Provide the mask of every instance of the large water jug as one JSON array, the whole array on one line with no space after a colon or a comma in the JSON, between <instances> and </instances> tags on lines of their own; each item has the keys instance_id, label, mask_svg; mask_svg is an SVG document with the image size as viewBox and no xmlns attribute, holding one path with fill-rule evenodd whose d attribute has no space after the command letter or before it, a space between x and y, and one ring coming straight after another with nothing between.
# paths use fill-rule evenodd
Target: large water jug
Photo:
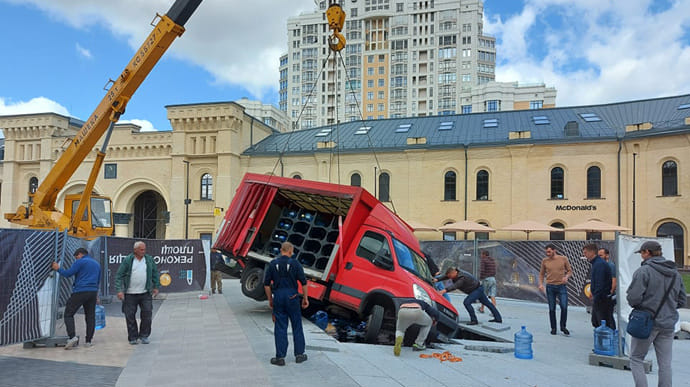
<instances>
[{"instance_id":1,"label":"large water jug","mask_svg":"<svg viewBox=\"0 0 690 387\"><path fill-rule=\"evenodd\" d=\"M602 320L600 326L594 329L594 347L593 352L600 355L613 356L617 353L614 347L614 338L613 340L614 331L610 328L606 326L606 321Z\"/></svg>"},{"instance_id":2,"label":"large water jug","mask_svg":"<svg viewBox=\"0 0 690 387\"><path fill-rule=\"evenodd\" d=\"M613 334L613 342L614 356L618 356L620 355L619 350L619 344L618 346L619 338L619 331L616 329Z\"/></svg>"},{"instance_id":3,"label":"large water jug","mask_svg":"<svg viewBox=\"0 0 690 387\"><path fill-rule=\"evenodd\" d=\"M317 311L314 316L314 323L320 328L324 330L325 330L327 326L329 321L327 312L323 311Z\"/></svg>"},{"instance_id":4,"label":"large water jug","mask_svg":"<svg viewBox=\"0 0 690 387\"><path fill-rule=\"evenodd\" d=\"M516 332L514 335L514 348L515 346L514 354L516 358L523 359L532 359L533 357L532 345L533 335L526 331L526 327L522 326L520 331Z\"/></svg>"},{"instance_id":5,"label":"large water jug","mask_svg":"<svg viewBox=\"0 0 690 387\"><path fill-rule=\"evenodd\" d=\"M106 324L105 308L101 305L97 304L95 308L95 329L101 329L105 328Z\"/></svg>"}]
</instances>

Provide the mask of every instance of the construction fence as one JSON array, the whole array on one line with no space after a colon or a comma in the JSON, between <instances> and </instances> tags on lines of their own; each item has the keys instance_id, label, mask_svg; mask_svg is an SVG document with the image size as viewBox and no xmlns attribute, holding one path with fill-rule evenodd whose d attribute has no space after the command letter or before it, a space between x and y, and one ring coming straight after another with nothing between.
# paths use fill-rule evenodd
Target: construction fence
<instances>
[{"instance_id":1,"label":"construction fence","mask_svg":"<svg viewBox=\"0 0 690 387\"><path fill-rule=\"evenodd\" d=\"M134 243L138 239L111 237L102 237L89 241L69 236L65 232L15 229L0 229L0 346L42 339L54 336L56 323L62 316L62 312L71 293L73 278L64 278L51 269L52 262L59 262L61 267L69 268L74 261L73 252L80 247L86 248L92 257L101 263L102 273L99 294L102 299L115 294L115 275L123 259L132 252ZM146 253L152 255L160 272L161 292L184 292L204 289L208 281L208 245L203 246L201 240L144 240L147 247Z\"/></svg>"}]
</instances>

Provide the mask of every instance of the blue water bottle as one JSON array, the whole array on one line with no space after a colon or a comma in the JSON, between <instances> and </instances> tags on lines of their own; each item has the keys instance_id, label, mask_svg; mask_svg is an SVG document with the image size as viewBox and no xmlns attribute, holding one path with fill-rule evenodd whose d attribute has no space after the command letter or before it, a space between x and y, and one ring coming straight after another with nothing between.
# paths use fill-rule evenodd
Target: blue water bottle
<instances>
[{"instance_id":1,"label":"blue water bottle","mask_svg":"<svg viewBox=\"0 0 690 387\"><path fill-rule=\"evenodd\" d=\"M514 354L516 358L523 359L532 359L533 357L532 345L533 335L528 332L524 326L522 326L520 331L516 332L514 335Z\"/></svg>"},{"instance_id":2,"label":"blue water bottle","mask_svg":"<svg viewBox=\"0 0 690 387\"><path fill-rule=\"evenodd\" d=\"M314 321L317 326L323 330L325 330L327 326L329 321L327 312L323 311L317 311L315 315L314 316L315 321Z\"/></svg>"},{"instance_id":3,"label":"blue water bottle","mask_svg":"<svg viewBox=\"0 0 690 387\"><path fill-rule=\"evenodd\" d=\"M613 339L613 344L614 356L618 356L620 355L618 346L619 340L619 332L616 328L616 330L614 330Z\"/></svg>"},{"instance_id":4,"label":"blue water bottle","mask_svg":"<svg viewBox=\"0 0 690 387\"><path fill-rule=\"evenodd\" d=\"M602 320L600 326L594 329L594 347L593 352L600 355L610 356L614 356L616 352L614 348L614 341L613 337L614 331L610 328L606 326L606 321Z\"/></svg>"},{"instance_id":5,"label":"blue water bottle","mask_svg":"<svg viewBox=\"0 0 690 387\"><path fill-rule=\"evenodd\" d=\"M105 308L101 305L97 304L95 308L95 329L101 329L105 328L106 324Z\"/></svg>"}]
</instances>

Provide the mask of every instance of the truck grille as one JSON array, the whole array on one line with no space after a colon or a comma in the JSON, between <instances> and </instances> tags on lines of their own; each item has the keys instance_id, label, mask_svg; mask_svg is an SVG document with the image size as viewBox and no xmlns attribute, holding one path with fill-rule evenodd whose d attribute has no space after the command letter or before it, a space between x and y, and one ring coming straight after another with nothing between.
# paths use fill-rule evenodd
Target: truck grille
<instances>
[{"instance_id":1,"label":"truck grille","mask_svg":"<svg viewBox=\"0 0 690 387\"><path fill-rule=\"evenodd\" d=\"M440 304L437 304L437 309L442 313L453 320L454 321L456 321L457 316L454 312Z\"/></svg>"}]
</instances>

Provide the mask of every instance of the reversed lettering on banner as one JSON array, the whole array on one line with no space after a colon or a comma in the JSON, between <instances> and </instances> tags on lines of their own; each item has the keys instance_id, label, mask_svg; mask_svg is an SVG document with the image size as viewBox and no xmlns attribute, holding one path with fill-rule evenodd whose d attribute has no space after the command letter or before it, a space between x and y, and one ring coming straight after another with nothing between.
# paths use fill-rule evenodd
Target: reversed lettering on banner
<instances>
[{"instance_id":1,"label":"reversed lettering on banner","mask_svg":"<svg viewBox=\"0 0 690 387\"><path fill-rule=\"evenodd\" d=\"M160 273L161 291L166 292L179 292L201 290L205 287L206 268L204 251L200 240L143 240L146 244L146 253L152 256L158 267ZM112 294L116 293L115 284L115 276L119 267L123 261L133 250L133 245L136 239L126 238L108 238L107 244L110 290Z\"/></svg>"}]
</instances>

